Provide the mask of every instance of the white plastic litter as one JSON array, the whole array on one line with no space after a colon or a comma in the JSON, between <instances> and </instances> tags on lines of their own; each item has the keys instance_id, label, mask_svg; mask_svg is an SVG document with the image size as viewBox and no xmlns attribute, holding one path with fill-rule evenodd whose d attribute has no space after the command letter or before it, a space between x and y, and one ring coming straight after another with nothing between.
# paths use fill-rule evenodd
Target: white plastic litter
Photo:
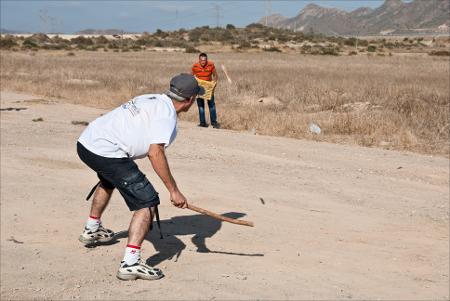
<instances>
[{"instance_id":1,"label":"white plastic litter","mask_svg":"<svg viewBox=\"0 0 450 301\"><path fill-rule=\"evenodd\" d=\"M321 128L316 124L312 122L310 123L309 124L309 128L310 132L316 134L320 134L321 132Z\"/></svg>"}]
</instances>

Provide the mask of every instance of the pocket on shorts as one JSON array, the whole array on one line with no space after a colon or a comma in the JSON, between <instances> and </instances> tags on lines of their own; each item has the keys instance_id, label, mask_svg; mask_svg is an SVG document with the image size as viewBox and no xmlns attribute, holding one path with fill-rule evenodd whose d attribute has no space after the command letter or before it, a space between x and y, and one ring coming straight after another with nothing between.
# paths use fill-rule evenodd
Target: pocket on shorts
<instances>
[{"instance_id":1,"label":"pocket on shorts","mask_svg":"<svg viewBox=\"0 0 450 301\"><path fill-rule=\"evenodd\" d=\"M141 208L154 206L159 204L159 197L153 186L142 172L139 171L125 176L120 180L120 190L130 208L132 207L137 208Z\"/></svg>"}]
</instances>

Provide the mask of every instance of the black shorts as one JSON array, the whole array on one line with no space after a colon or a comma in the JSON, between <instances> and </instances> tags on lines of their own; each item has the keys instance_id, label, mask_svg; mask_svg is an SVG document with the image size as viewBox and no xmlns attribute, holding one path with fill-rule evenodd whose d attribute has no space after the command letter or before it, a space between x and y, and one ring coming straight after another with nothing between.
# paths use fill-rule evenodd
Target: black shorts
<instances>
[{"instance_id":1,"label":"black shorts","mask_svg":"<svg viewBox=\"0 0 450 301\"><path fill-rule=\"evenodd\" d=\"M135 162L129 158L109 158L100 156L93 153L88 150L79 142L77 142L77 152L81 160L92 169L96 172L100 181L102 186L108 189L112 189L117 188L125 200L125 201L131 212L132 211L159 205L160 202L158 194L146 177L139 169Z\"/></svg>"}]
</instances>

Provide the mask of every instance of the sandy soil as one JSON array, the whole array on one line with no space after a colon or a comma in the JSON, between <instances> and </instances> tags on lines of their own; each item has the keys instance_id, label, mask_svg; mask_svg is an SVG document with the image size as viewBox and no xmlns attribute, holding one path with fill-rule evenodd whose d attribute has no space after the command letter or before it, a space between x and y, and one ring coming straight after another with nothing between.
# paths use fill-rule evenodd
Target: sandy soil
<instances>
[{"instance_id":1,"label":"sandy soil","mask_svg":"<svg viewBox=\"0 0 450 301\"><path fill-rule=\"evenodd\" d=\"M181 123L178 139L168 150L169 161L178 184L193 204L231 216L255 221L256 228L221 223L188 210L177 209L170 204L167 193L146 159L138 162L160 193L164 238L160 241L157 230L148 235L143 247L144 259L164 270L166 277L159 281L120 282L115 276L126 242L126 230L131 216L119 194L115 193L103 219L105 225L120 233L113 245L85 248L77 239L88 213L89 203L83 200L97 178L77 157L74 144L84 127L71 121L91 121L104 111L33 96L1 92L1 299L228 299L449 299L449 159L441 157L255 135L224 130L202 129L190 123ZM5 111L6 108L27 108L19 111ZM41 117L44 121L31 121Z\"/></svg>"}]
</instances>

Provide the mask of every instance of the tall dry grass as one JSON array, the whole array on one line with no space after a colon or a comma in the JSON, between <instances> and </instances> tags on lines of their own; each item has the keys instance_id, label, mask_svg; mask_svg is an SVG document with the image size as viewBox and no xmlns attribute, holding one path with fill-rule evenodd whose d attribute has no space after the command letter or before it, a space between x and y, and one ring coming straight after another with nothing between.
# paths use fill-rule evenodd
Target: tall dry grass
<instances>
[{"instance_id":1,"label":"tall dry grass","mask_svg":"<svg viewBox=\"0 0 450 301\"><path fill-rule=\"evenodd\" d=\"M255 131L261 134L282 136L399 149L435 154L447 155L449 150L449 59L445 58L416 56L412 57L377 57L359 56L343 57L311 56L271 53L211 54L210 58L219 66L225 64L234 82L231 86L225 81L224 74L219 71L221 79L216 92L216 98L219 120L224 128ZM43 52L31 53L2 51L0 55L1 61L1 88L67 99L72 102L103 108L112 108L138 94L163 92L167 88L169 80L174 74L190 71L191 64L197 60L196 54L143 52L133 53L75 52L75 56L68 56L66 52ZM323 129L320 135L311 134L307 125L313 121ZM197 121L197 112L195 106L183 119ZM257 100L264 97L275 98L280 103L266 104Z\"/></svg>"}]
</instances>

